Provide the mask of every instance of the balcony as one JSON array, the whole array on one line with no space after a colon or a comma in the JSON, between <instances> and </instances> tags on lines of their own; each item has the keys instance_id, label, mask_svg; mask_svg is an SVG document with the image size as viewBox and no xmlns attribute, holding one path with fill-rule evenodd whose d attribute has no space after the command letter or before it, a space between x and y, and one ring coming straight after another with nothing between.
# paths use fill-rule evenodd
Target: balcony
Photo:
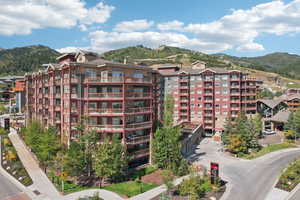
<instances>
[{"instance_id":1,"label":"balcony","mask_svg":"<svg viewBox=\"0 0 300 200\"><path fill-rule=\"evenodd\" d=\"M61 118L56 117L56 118L54 119L55 123L59 124L57 123L61 123Z\"/></svg>"},{"instance_id":2,"label":"balcony","mask_svg":"<svg viewBox=\"0 0 300 200\"><path fill-rule=\"evenodd\" d=\"M135 159L147 156L150 154L149 148L145 149L144 149L132 152L132 153L129 154Z\"/></svg>"},{"instance_id":3,"label":"balcony","mask_svg":"<svg viewBox=\"0 0 300 200\"><path fill-rule=\"evenodd\" d=\"M231 107L230 109L235 111L239 111L240 109L240 107Z\"/></svg>"},{"instance_id":4,"label":"balcony","mask_svg":"<svg viewBox=\"0 0 300 200\"><path fill-rule=\"evenodd\" d=\"M126 124L126 129L133 129L144 128L148 128L152 127L152 123L151 121L147 121L147 122L134 123L130 124Z\"/></svg>"},{"instance_id":5,"label":"balcony","mask_svg":"<svg viewBox=\"0 0 300 200\"><path fill-rule=\"evenodd\" d=\"M125 82L128 83L152 83L152 82L151 78L134 78L126 77Z\"/></svg>"},{"instance_id":6,"label":"balcony","mask_svg":"<svg viewBox=\"0 0 300 200\"><path fill-rule=\"evenodd\" d=\"M71 96L71 98L78 98L78 95L76 93L72 93Z\"/></svg>"},{"instance_id":7,"label":"balcony","mask_svg":"<svg viewBox=\"0 0 300 200\"><path fill-rule=\"evenodd\" d=\"M240 93L238 92L234 92L230 93L230 96L240 96Z\"/></svg>"},{"instance_id":8,"label":"balcony","mask_svg":"<svg viewBox=\"0 0 300 200\"><path fill-rule=\"evenodd\" d=\"M123 93L119 92L117 93L89 93L88 96L90 98L121 98L123 97Z\"/></svg>"},{"instance_id":9,"label":"balcony","mask_svg":"<svg viewBox=\"0 0 300 200\"><path fill-rule=\"evenodd\" d=\"M60 111L61 109L61 105L55 105L54 108L55 111Z\"/></svg>"},{"instance_id":10,"label":"balcony","mask_svg":"<svg viewBox=\"0 0 300 200\"><path fill-rule=\"evenodd\" d=\"M119 114L123 112L123 109L121 108L115 108L117 109L113 108L89 108L88 110L89 114L112 114L117 113Z\"/></svg>"},{"instance_id":11,"label":"balcony","mask_svg":"<svg viewBox=\"0 0 300 200\"><path fill-rule=\"evenodd\" d=\"M123 77L95 77L91 78L86 78L84 82L85 83L93 84L94 82L94 84L97 83L115 83L122 84L124 81Z\"/></svg>"},{"instance_id":12,"label":"balcony","mask_svg":"<svg viewBox=\"0 0 300 200\"><path fill-rule=\"evenodd\" d=\"M126 109L126 113L141 113L148 112L152 112L152 108L150 107L140 107L138 108L128 108Z\"/></svg>"},{"instance_id":13,"label":"balcony","mask_svg":"<svg viewBox=\"0 0 300 200\"><path fill-rule=\"evenodd\" d=\"M135 92L131 93L126 93L126 97L131 98L151 98L151 97L150 93L140 92Z\"/></svg>"},{"instance_id":14,"label":"balcony","mask_svg":"<svg viewBox=\"0 0 300 200\"><path fill-rule=\"evenodd\" d=\"M146 135L142 136L133 136L135 137L130 136L126 139L126 143L129 144L133 145L136 144L145 143L150 141L150 135Z\"/></svg>"},{"instance_id":15,"label":"balcony","mask_svg":"<svg viewBox=\"0 0 300 200\"><path fill-rule=\"evenodd\" d=\"M78 78L71 78L71 83L78 83L79 82Z\"/></svg>"},{"instance_id":16,"label":"balcony","mask_svg":"<svg viewBox=\"0 0 300 200\"><path fill-rule=\"evenodd\" d=\"M55 98L60 98L61 97L61 93L59 92L60 93L55 93L54 97L55 95Z\"/></svg>"},{"instance_id":17,"label":"balcony","mask_svg":"<svg viewBox=\"0 0 300 200\"><path fill-rule=\"evenodd\" d=\"M88 125L89 129L96 131L109 131L113 132L114 131L118 132L123 131L123 125L119 125L107 124L104 124L100 125Z\"/></svg>"},{"instance_id":18,"label":"balcony","mask_svg":"<svg viewBox=\"0 0 300 200\"><path fill-rule=\"evenodd\" d=\"M55 85L60 85L61 84L61 80L59 79L60 80L55 80L54 84L55 82Z\"/></svg>"}]
</instances>

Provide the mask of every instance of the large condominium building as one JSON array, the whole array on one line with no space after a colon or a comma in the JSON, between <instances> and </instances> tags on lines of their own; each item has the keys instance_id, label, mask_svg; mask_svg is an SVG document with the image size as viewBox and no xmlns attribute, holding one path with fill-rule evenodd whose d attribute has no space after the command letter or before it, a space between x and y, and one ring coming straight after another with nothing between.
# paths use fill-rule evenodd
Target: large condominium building
<instances>
[{"instance_id":1,"label":"large condominium building","mask_svg":"<svg viewBox=\"0 0 300 200\"><path fill-rule=\"evenodd\" d=\"M202 124L206 134L213 134L216 132L221 132L224 128L224 124L227 117L234 119L238 114L239 112L243 111L247 114L254 114L256 111L256 80L238 70L228 70L221 68L185 69L181 70L177 67L167 66L162 67L157 69L164 77L164 91L165 95L170 94L175 98L174 118L176 122L189 121L198 124Z\"/></svg>"},{"instance_id":2,"label":"large condominium building","mask_svg":"<svg viewBox=\"0 0 300 200\"><path fill-rule=\"evenodd\" d=\"M161 116L163 96L161 92L161 84L163 80L159 73L147 67L116 63L106 61L98 57L95 53L81 51L77 53L71 53L60 56L57 60L58 64L49 64L45 65L46 70L35 73L26 76L26 93L27 97L26 112L26 116L27 122L31 120L39 120L45 127L54 126L59 130L61 137L61 142L67 145L73 140L78 139L79 133L77 127L79 120L86 120L85 128L89 130L94 130L110 137L113 135L118 135L121 141L126 147L130 155L133 159L130 164L134 166L149 162L149 157L150 139L155 128L154 124Z\"/></svg>"}]
</instances>

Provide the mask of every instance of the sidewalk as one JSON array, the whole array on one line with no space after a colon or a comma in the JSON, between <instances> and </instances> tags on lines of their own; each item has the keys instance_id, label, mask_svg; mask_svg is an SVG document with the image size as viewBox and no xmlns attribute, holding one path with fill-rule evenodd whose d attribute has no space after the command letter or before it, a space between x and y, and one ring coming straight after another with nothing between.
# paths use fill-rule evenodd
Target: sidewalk
<instances>
[{"instance_id":1,"label":"sidewalk","mask_svg":"<svg viewBox=\"0 0 300 200\"><path fill-rule=\"evenodd\" d=\"M59 199L62 197L54 186L45 174L40 168L38 164L26 147L25 145L18 135L16 131L12 128L11 127L9 137L16 150L19 157L25 168L32 179L33 180L33 184L32 185L28 187L32 191L38 191L40 194L36 197L43 199L49 199L54 200Z\"/></svg>"},{"instance_id":2,"label":"sidewalk","mask_svg":"<svg viewBox=\"0 0 300 200\"><path fill-rule=\"evenodd\" d=\"M99 197L103 198L105 200L125 200L117 194L113 192L107 190L97 189L89 189L87 190L86 190L70 194L65 196L60 199L65 200L74 200L79 198L92 196L96 193L98 193Z\"/></svg>"}]
</instances>

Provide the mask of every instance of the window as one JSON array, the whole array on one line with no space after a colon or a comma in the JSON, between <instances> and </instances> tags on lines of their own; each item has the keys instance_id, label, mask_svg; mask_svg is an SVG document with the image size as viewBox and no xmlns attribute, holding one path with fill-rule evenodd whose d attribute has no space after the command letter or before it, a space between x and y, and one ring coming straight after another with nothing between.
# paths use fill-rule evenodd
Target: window
<instances>
[{"instance_id":1,"label":"window","mask_svg":"<svg viewBox=\"0 0 300 200\"><path fill-rule=\"evenodd\" d=\"M112 71L112 72L111 76L112 74L112 79L115 81L121 81L123 77L123 72L117 71Z\"/></svg>"},{"instance_id":2,"label":"window","mask_svg":"<svg viewBox=\"0 0 300 200\"><path fill-rule=\"evenodd\" d=\"M122 125L122 121L120 117L112 117L112 125Z\"/></svg>"},{"instance_id":3,"label":"window","mask_svg":"<svg viewBox=\"0 0 300 200\"><path fill-rule=\"evenodd\" d=\"M56 106L60 106L61 104L61 100L59 99L55 99L55 104Z\"/></svg>"},{"instance_id":4,"label":"window","mask_svg":"<svg viewBox=\"0 0 300 200\"><path fill-rule=\"evenodd\" d=\"M122 103L118 102L113 102L112 105L113 110L114 109L118 109L122 108Z\"/></svg>"},{"instance_id":5,"label":"window","mask_svg":"<svg viewBox=\"0 0 300 200\"><path fill-rule=\"evenodd\" d=\"M96 71L97 73L96 69L88 68L86 69L85 70L85 77L88 78L96 78L97 76L97 74Z\"/></svg>"},{"instance_id":6,"label":"window","mask_svg":"<svg viewBox=\"0 0 300 200\"><path fill-rule=\"evenodd\" d=\"M228 80L228 75L222 75L222 80Z\"/></svg>"},{"instance_id":7,"label":"window","mask_svg":"<svg viewBox=\"0 0 300 200\"><path fill-rule=\"evenodd\" d=\"M144 78L144 74L142 72L136 71L133 76L135 78L140 79Z\"/></svg>"},{"instance_id":8,"label":"window","mask_svg":"<svg viewBox=\"0 0 300 200\"><path fill-rule=\"evenodd\" d=\"M97 117L90 117L89 120L89 124L92 125L97 125Z\"/></svg>"},{"instance_id":9,"label":"window","mask_svg":"<svg viewBox=\"0 0 300 200\"><path fill-rule=\"evenodd\" d=\"M96 109L97 107L97 103L95 102L89 102L88 104L88 108Z\"/></svg>"}]
</instances>

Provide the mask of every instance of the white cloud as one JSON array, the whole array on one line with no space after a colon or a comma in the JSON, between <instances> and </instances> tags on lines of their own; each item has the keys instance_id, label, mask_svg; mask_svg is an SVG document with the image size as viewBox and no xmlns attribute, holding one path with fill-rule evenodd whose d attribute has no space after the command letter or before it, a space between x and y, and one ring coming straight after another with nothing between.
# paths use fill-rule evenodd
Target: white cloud
<instances>
[{"instance_id":1,"label":"white cloud","mask_svg":"<svg viewBox=\"0 0 300 200\"><path fill-rule=\"evenodd\" d=\"M217 51L221 51L225 50L230 47L226 44L217 43L211 42L203 42L197 39L193 38L189 38L183 34L174 33L170 33L150 32L151 31L143 32L114 32L96 31L91 33L90 32L91 44L91 50L99 52L104 52L112 49L116 49L134 45L142 44L150 47L155 48L161 45L166 45L178 47L188 48L196 50L200 49L204 52L208 53L212 53Z\"/></svg>"},{"instance_id":2,"label":"white cloud","mask_svg":"<svg viewBox=\"0 0 300 200\"><path fill-rule=\"evenodd\" d=\"M157 27L158 29L164 31L171 30L175 30L179 31L182 30L184 23L176 20L172 21L171 21L163 23L158 24Z\"/></svg>"},{"instance_id":3,"label":"white cloud","mask_svg":"<svg viewBox=\"0 0 300 200\"><path fill-rule=\"evenodd\" d=\"M63 0L65 1L57 0L20 0L12 1L0 0L0 34L5 35L23 34L24 35L31 33L33 29L38 29L48 27L69 28L78 25L88 25L96 23L103 23L109 19L110 13L114 10L114 6L108 6L101 2L89 9L85 7L84 1L80 0Z\"/></svg>"},{"instance_id":4,"label":"white cloud","mask_svg":"<svg viewBox=\"0 0 300 200\"><path fill-rule=\"evenodd\" d=\"M124 21L119 23L115 26L114 31L121 32L129 32L145 30L151 27L154 23L153 21L149 21L142 19L142 20Z\"/></svg>"},{"instance_id":5,"label":"white cloud","mask_svg":"<svg viewBox=\"0 0 300 200\"><path fill-rule=\"evenodd\" d=\"M58 51L60 53L66 53L77 52L82 49L82 50L86 50L89 48L85 47L67 47L63 48L57 49L55 50Z\"/></svg>"},{"instance_id":6,"label":"white cloud","mask_svg":"<svg viewBox=\"0 0 300 200\"><path fill-rule=\"evenodd\" d=\"M249 44L245 44L238 47L236 49L241 52L253 52L260 51L264 50L264 48L261 44L255 43L247 43Z\"/></svg>"},{"instance_id":7,"label":"white cloud","mask_svg":"<svg viewBox=\"0 0 300 200\"><path fill-rule=\"evenodd\" d=\"M214 21L207 23L197 23L184 25L184 23L176 20L163 23L157 24L157 29L150 29L154 24L154 22L145 20L137 20L118 23L113 31L93 31L89 34L90 40L90 49L101 52L128 46L141 44L154 48L163 45L167 45L179 47L188 48L206 53L215 53L233 49L244 52L249 52L261 51L265 49L263 45L258 43L256 40L259 36L271 34L276 35L281 35L285 34L294 35L300 33L300 0L294 0L289 3L285 3L280 0L275 0L270 2L257 5L247 10L232 10L232 13ZM21 19L20 24L28 22L23 22Z\"/></svg>"},{"instance_id":8,"label":"white cloud","mask_svg":"<svg viewBox=\"0 0 300 200\"><path fill-rule=\"evenodd\" d=\"M253 42L259 35L267 33L268 34L272 34L281 35L289 33L300 33L300 0L295 0L287 4L280 0L276 0L268 3L260 4L248 10L234 10L231 15L227 15L213 22L205 24L190 24L185 27L185 31L196 34L198 38L204 41L217 41L224 42L236 47L237 51L259 51L264 50L264 47L260 44Z\"/></svg>"}]
</instances>

